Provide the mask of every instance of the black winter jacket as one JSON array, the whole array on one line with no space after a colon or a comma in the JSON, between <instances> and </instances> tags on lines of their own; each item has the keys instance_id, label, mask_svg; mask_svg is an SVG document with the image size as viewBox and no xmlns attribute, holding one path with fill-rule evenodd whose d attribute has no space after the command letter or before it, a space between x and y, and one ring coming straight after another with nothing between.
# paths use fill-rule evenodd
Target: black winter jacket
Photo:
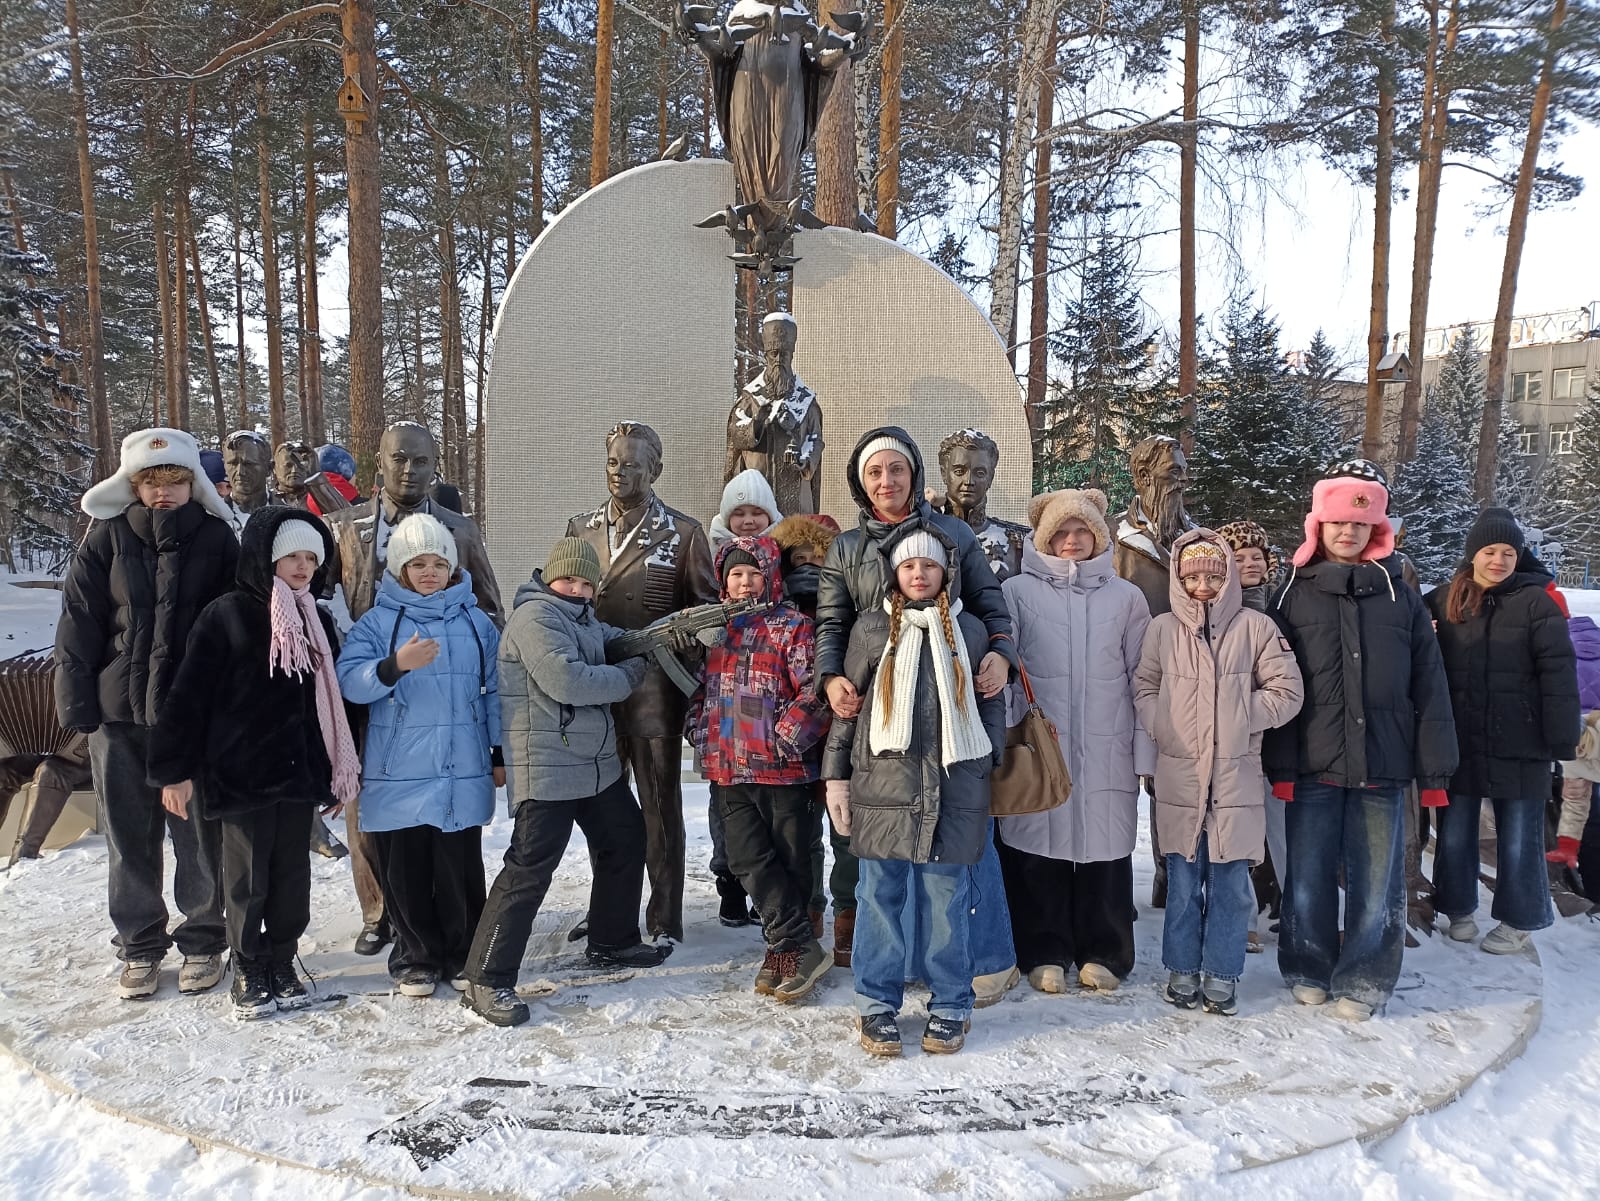
<instances>
[{"instance_id":1,"label":"black winter jacket","mask_svg":"<svg viewBox=\"0 0 1600 1201\"><path fill-rule=\"evenodd\" d=\"M1549 798L1553 761L1574 758L1582 721L1574 652L1565 617L1545 590L1551 576L1541 571L1519 571L1486 592L1480 612L1457 625L1446 620L1447 586L1432 590L1424 600L1435 618L1454 711L1461 763L1451 782L1451 792L1475 798Z\"/></svg>"},{"instance_id":2,"label":"black winter jacket","mask_svg":"<svg viewBox=\"0 0 1600 1201\"><path fill-rule=\"evenodd\" d=\"M856 615L879 610L893 576L884 547L886 541L922 527L937 531L952 548L952 563L959 564L959 588L965 610L986 628L989 650L999 651L1015 668L1017 657L1011 620L1001 588L972 529L965 521L934 512L924 499L925 475L919 448L904 428L885 426L869 430L860 438L847 463L848 485L861 513L856 529L847 529L832 542L821 570L816 609L816 682L820 694L831 677L846 674L845 660ZM912 512L905 520L891 525L876 518L859 476L859 456L867 443L884 435L898 439L912 451ZM972 661L975 670L984 655L980 654Z\"/></svg>"},{"instance_id":3,"label":"black winter jacket","mask_svg":"<svg viewBox=\"0 0 1600 1201\"><path fill-rule=\"evenodd\" d=\"M888 643L889 617L880 604L875 609L861 614L852 627L844 674L866 701L858 719L833 721L823 752L823 779L850 779L851 852L859 858L974 865L980 859L989 828L990 774L1003 753L1006 736L1005 693L977 700L980 717L990 737L992 753L988 758L954 763L946 774L940 758L940 709L930 648L924 643L918 674L910 744L905 752L873 756L869 743L871 707L878 703L872 681ZM959 635L965 640L974 671L990 644L985 625L964 609L955 619ZM953 602L960 594L960 580L952 572L946 586Z\"/></svg>"},{"instance_id":4,"label":"black winter jacket","mask_svg":"<svg viewBox=\"0 0 1600 1201\"><path fill-rule=\"evenodd\" d=\"M310 585L313 597L319 594L334 546L325 526L308 511L274 506L253 513L242 534L237 589L210 604L196 622L184 661L150 738L147 763L149 782L157 787L194 779L204 818L225 818L281 803L331 803L331 767L317 718L314 675L268 671L271 638L269 600L274 573L269 551L279 525L288 520L304 520L321 531L326 549L322 564ZM337 635L330 616L318 609L331 648L337 646Z\"/></svg>"},{"instance_id":5,"label":"black winter jacket","mask_svg":"<svg viewBox=\"0 0 1600 1201\"><path fill-rule=\"evenodd\" d=\"M1305 703L1295 720L1264 735L1263 762L1271 781L1319 781L1346 788L1407 786L1414 778L1424 790L1445 788L1457 766L1457 744L1444 668L1428 612L1417 592L1404 583L1398 555L1350 566L1319 558L1294 572L1269 607L1296 656L1305 684Z\"/></svg>"},{"instance_id":6,"label":"black winter jacket","mask_svg":"<svg viewBox=\"0 0 1600 1201\"><path fill-rule=\"evenodd\" d=\"M90 732L107 722L153 726L185 651L190 630L203 608L233 587L240 546L231 527L192 500L178 509L158 510L135 503L118 516L95 525L72 560L63 589L63 606L55 640L55 685L58 716L65 729Z\"/></svg>"}]
</instances>

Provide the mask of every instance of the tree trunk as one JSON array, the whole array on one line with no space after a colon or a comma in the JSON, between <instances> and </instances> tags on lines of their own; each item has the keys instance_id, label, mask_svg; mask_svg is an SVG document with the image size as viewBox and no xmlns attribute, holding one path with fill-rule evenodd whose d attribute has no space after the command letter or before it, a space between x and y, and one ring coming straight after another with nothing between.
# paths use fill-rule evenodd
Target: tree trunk
<instances>
[{"instance_id":1,"label":"tree trunk","mask_svg":"<svg viewBox=\"0 0 1600 1201\"><path fill-rule=\"evenodd\" d=\"M290 242L295 312L295 334L294 341L297 364L296 392L300 437L303 442L309 439L309 417L306 378L306 312L304 274L302 269L303 245L300 235L302 227L298 188L290 188L291 207Z\"/></svg>"},{"instance_id":2,"label":"tree trunk","mask_svg":"<svg viewBox=\"0 0 1600 1201\"><path fill-rule=\"evenodd\" d=\"M897 238L899 211L899 151L901 132L901 83L904 59L904 34L902 17L906 0L884 0L882 26L886 35L880 65L880 116L879 123L876 222L879 233L890 239Z\"/></svg>"},{"instance_id":3,"label":"tree trunk","mask_svg":"<svg viewBox=\"0 0 1600 1201\"><path fill-rule=\"evenodd\" d=\"M816 168L815 213L819 219L831 225L854 229L858 215L856 185L855 86L853 66L847 59L835 73L828 99L820 115L814 139ZM859 11L858 0L841 0L826 11ZM837 29L823 11L826 6L819 0L817 19Z\"/></svg>"},{"instance_id":4,"label":"tree trunk","mask_svg":"<svg viewBox=\"0 0 1600 1201\"><path fill-rule=\"evenodd\" d=\"M1373 461L1382 457L1384 386L1377 369L1387 350L1387 334L1393 188L1393 165L1395 118L1394 70L1391 59L1395 14L1394 0L1388 0L1383 13L1377 91L1372 275L1370 288L1367 377L1362 454ZM1417 373L1420 379L1420 359Z\"/></svg>"},{"instance_id":5,"label":"tree trunk","mask_svg":"<svg viewBox=\"0 0 1600 1201\"><path fill-rule=\"evenodd\" d=\"M614 0L598 0L596 36L595 87L593 110L590 186L594 187L605 180L609 173L610 149L610 123L613 43L614 39Z\"/></svg>"},{"instance_id":6,"label":"tree trunk","mask_svg":"<svg viewBox=\"0 0 1600 1201\"><path fill-rule=\"evenodd\" d=\"M87 124L87 110L76 0L66 0L65 18L68 31L69 62L83 224L87 326L86 366L91 400L91 442L96 452L92 472L93 482L99 482L116 471L120 455L112 437L106 384L99 253L95 203L94 170L90 154Z\"/></svg>"},{"instance_id":7,"label":"tree trunk","mask_svg":"<svg viewBox=\"0 0 1600 1201\"><path fill-rule=\"evenodd\" d=\"M1557 39L1566 14L1567 0L1554 0L1546 46L1531 109L1525 147L1517 176L1507 234L1507 240L1486 374L1486 403L1480 428L1475 477L1475 496L1485 505L1493 501L1499 434L1505 397L1511 320L1541 141L1547 119L1558 52Z\"/></svg>"},{"instance_id":8,"label":"tree trunk","mask_svg":"<svg viewBox=\"0 0 1600 1201\"><path fill-rule=\"evenodd\" d=\"M188 232L189 251L198 313L202 334L219 444L228 434L226 410L203 276L198 242L192 223Z\"/></svg>"},{"instance_id":9,"label":"tree trunk","mask_svg":"<svg viewBox=\"0 0 1600 1201\"><path fill-rule=\"evenodd\" d=\"M312 111L308 103L303 114L302 143L305 160L304 251L305 276L301 350L305 373L306 405L309 422L306 428L307 439L314 445L323 445L327 440L322 385L317 223L318 206L316 152Z\"/></svg>"},{"instance_id":10,"label":"tree trunk","mask_svg":"<svg viewBox=\"0 0 1600 1201\"><path fill-rule=\"evenodd\" d=\"M174 300L174 375L176 386L170 402L173 409L175 428L191 431L190 342L188 305L189 297L186 247L190 220L188 143L182 138L181 118L174 114L174 139L179 147L179 162L173 209L173 234L172 257L175 283Z\"/></svg>"},{"instance_id":11,"label":"tree trunk","mask_svg":"<svg viewBox=\"0 0 1600 1201\"><path fill-rule=\"evenodd\" d=\"M155 425L175 425L173 408L177 390L177 361L173 339L172 282L169 259L170 254L165 207L165 194L158 189L152 205L156 282L158 298L157 313L159 332L153 343L159 350L162 368L153 399L152 412Z\"/></svg>"},{"instance_id":12,"label":"tree trunk","mask_svg":"<svg viewBox=\"0 0 1600 1201\"><path fill-rule=\"evenodd\" d=\"M1184 42L1182 113L1184 128L1180 152L1180 265L1179 392L1180 396L1181 442L1186 453L1192 453L1198 368L1196 216L1198 181L1198 119L1200 36L1200 0L1183 0L1182 10Z\"/></svg>"},{"instance_id":13,"label":"tree trunk","mask_svg":"<svg viewBox=\"0 0 1600 1201\"><path fill-rule=\"evenodd\" d=\"M1438 18L1439 0L1429 2L1430 30L1425 65L1421 119L1419 129L1419 160L1407 348L1413 369L1403 388L1400 419L1399 462L1408 462L1415 456L1423 385L1424 346L1444 154L1448 133L1448 107L1451 95L1450 75L1460 24L1460 0L1452 0L1441 51Z\"/></svg>"},{"instance_id":14,"label":"tree trunk","mask_svg":"<svg viewBox=\"0 0 1600 1201\"><path fill-rule=\"evenodd\" d=\"M531 211L529 229L529 246L544 229L543 203L544 173L542 127L542 39L539 31L540 17L540 0L529 0L530 51L527 84L530 106L530 153L532 173L530 189ZM507 223L508 260L514 265L507 272L508 283L515 264L515 223Z\"/></svg>"},{"instance_id":15,"label":"tree trunk","mask_svg":"<svg viewBox=\"0 0 1600 1201\"><path fill-rule=\"evenodd\" d=\"M669 72L671 49L667 28L664 26L659 32L659 48L657 100L657 159L664 158L669 140Z\"/></svg>"},{"instance_id":16,"label":"tree trunk","mask_svg":"<svg viewBox=\"0 0 1600 1201\"><path fill-rule=\"evenodd\" d=\"M465 408L460 295L453 227L452 194L447 161L443 144L436 139L434 146L435 183L439 224L438 245L440 266L441 376L441 425L444 447L441 457L441 471L449 481L461 487L471 487L468 475L468 446Z\"/></svg>"},{"instance_id":17,"label":"tree trunk","mask_svg":"<svg viewBox=\"0 0 1600 1201\"><path fill-rule=\"evenodd\" d=\"M230 160L232 175L232 208L234 279L234 299L237 382L237 430L251 429L249 414L246 379L247 366L242 261L242 207L237 168L238 159L237 126L235 122L233 133L235 140L230 143Z\"/></svg>"},{"instance_id":18,"label":"tree trunk","mask_svg":"<svg viewBox=\"0 0 1600 1201\"><path fill-rule=\"evenodd\" d=\"M264 283L265 323L267 345L270 442L275 448L287 439L287 425L282 336L282 308L276 238L272 211L271 158L267 129L269 112L266 73L260 70L255 81L258 120L257 131L257 149L259 192L259 232Z\"/></svg>"},{"instance_id":19,"label":"tree trunk","mask_svg":"<svg viewBox=\"0 0 1600 1201\"><path fill-rule=\"evenodd\" d=\"M490 312L493 307L492 258L494 239L492 220L484 229L483 286L480 309L476 362L475 397L475 424L473 434L472 510L481 531L485 527L486 515L485 438L485 396L488 365L487 342L490 325Z\"/></svg>"},{"instance_id":20,"label":"tree trunk","mask_svg":"<svg viewBox=\"0 0 1600 1201\"><path fill-rule=\"evenodd\" d=\"M370 490L383 426L383 355L381 274L382 228L379 129L380 104L375 37L375 0L343 0L344 69L347 75L356 78L367 98L365 121L347 122L345 140L348 199L349 318L350 326L348 355L351 447L358 464L357 488L364 494Z\"/></svg>"},{"instance_id":21,"label":"tree trunk","mask_svg":"<svg viewBox=\"0 0 1600 1201\"><path fill-rule=\"evenodd\" d=\"M1028 369L1025 413L1032 447L1038 447L1043 435L1043 406L1048 385L1049 259L1051 208L1052 143L1047 137L1038 139L1035 160L1033 235L1030 289L1030 336L1028 346ZM1036 129L1041 132L1052 127L1056 61L1058 50L1059 20L1053 18L1050 26L1039 93Z\"/></svg>"}]
</instances>

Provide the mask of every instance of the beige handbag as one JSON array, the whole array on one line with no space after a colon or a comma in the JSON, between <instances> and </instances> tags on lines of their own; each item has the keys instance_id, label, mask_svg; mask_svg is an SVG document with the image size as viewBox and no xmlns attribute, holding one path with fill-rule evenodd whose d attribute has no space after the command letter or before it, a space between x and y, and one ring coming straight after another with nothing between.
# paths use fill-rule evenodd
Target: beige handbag
<instances>
[{"instance_id":1,"label":"beige handbag","mask_svg":"<svg viewBox=\"0 0 1600 1201\"><path fill-rule=\"evenodd\" d=\"M1061 751L1056 728L1038 705L1027 673L1019 659L1018 670L1028 707L1020 722L1008 729L1002 765L991 774L991 815L996 817L1013 816L1043 812L1059 806L1069 798L1071 787L1070 775Z\"/></svg>"}]
</instances>

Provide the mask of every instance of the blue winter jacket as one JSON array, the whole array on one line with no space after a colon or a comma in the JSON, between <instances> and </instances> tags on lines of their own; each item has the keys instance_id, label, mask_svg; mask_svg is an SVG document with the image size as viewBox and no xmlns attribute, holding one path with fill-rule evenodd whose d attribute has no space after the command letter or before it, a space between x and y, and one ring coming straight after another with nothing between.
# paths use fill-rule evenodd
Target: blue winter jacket
<instances>
[{"instance_id":1,"label":"blue winter jacket","mask_svg":"<svg viewBox=\"0 0 1600 1201\"><path fill-rule=\"evenodd\" d=\"M499 633L473 597L470 575L463 570L460 581L428 597L409 590L385 574L373 607L353 626L337 665L342 694L349 702L369 705L363 759L360 823L362 831L387 831L427 825L448 833L491 821L495 803L490 749L500 745L497 657ZM439 641L441 651L430 665L394 678L395 664L379 669L415 633Z\"/></svg>"}]
</instances>

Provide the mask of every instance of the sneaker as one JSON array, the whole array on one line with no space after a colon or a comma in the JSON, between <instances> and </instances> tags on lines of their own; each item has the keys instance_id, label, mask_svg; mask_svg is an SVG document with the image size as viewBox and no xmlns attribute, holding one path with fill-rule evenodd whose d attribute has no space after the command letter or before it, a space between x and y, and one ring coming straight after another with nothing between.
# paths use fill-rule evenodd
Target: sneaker
<instances>
[{"instance_id":1,"label":"sneaker","mask_svg":"<svg viewBox=\"0 0 1600 1201\"><path fill-rule=\"evenodd\" d=\"M835 911L833 930L833 958L836 966L847 968L852 966L853 933L855 921L855 910Z\"/></svg>"},{"instance_id":2,"label":"sneaker","mask_svg":"<svg viewBox=\"0 0 1600 1201\"><path fill-rule=\"evenodd\" d=\"M1304 984L1297 984L1292 987L1292 994L1296 1002L1309 1006L1320 1006L1327 1002L1328 996L1326 989L1317 986Z\"/></svg>"},{"instance_id":3,"label":"sneaker","mask_svg":"<svg viewBox=\"0 0 1600 1201\"><path fill-rule=\"evenodd\" d=\"M954 1054L963 1048L965 1035L970 1028L970 1021L950 1019L937 1016L930 1016L921 1039L921 1045L924 1052L931 1054Z\"/></svg>"},{"instance_id":4,"label":"sneaker","mask_svg":"<svg viewBox=\"0 0 1600 1201\"><path fill-rule=\"evenodd\" d=\"M268 969L268 985L279 1010L295 1010L304 1008L311 1004L312 999L296 972L292 962L286 960L273 962Z\"/></svg>"},{"instance_id":5,"label":"sneaker","mask_svg":"<svg viewBox=\"0 0 1600 1201\"><path fill-rule=\"evenodd\" d=\"M1349 1022L1363 1022L1368 1020L1373 1016L1374 1007L1349 997L1342 997L1337 999L1330 1011L1332 1017Z\"/></svg>"},{"instance_id":6,"label":"sneaker","mask_svg":"<svg viewBox=\"0 0 1600 1201\"><path fill-rule=\"evenodd\" d=\"M1008 992L1019 983L1021 976L1018 968L1014 965L1002 971L978 976L973 979L974 1008L985 1008L999 1003Z\"/></svg>"},{"instance_id":7,"label":"sneaker","mask_svg":"<svg viewBox=\"0 0 1600 1201\"><path fill-rule=\"evenodd\" d=\"M514 988L475 984L467 981L459 1003L496 1026L505 1027L515 1026L528 1022L530 1015L529 1008L518 996Z\"/></svg>"},{"instance_id":8,"label":"sneaker","mask_svg":"<svg viewBox=\"0 0 1600 1201\"><path fill-rule=\"evenodd\" d=\"M118 985L119 994L122 999L146 999L158 990L160 959L131 959L124 962Z\"/></svg>"},{"instance_id":9,"label":"sneaker","mask_svg":"<svg viewBox=\"0 0 1600 1201\"><path fill-rule=\"evenodd\" d=\"M1038 991L1054 994L1060 994L1066 992L1066 982L1065 969L1058 965L1041 965L1030 970L1028 977L1031 985Z\"/></svg>"},{"instance_id":10,"label":"sneaker","mask_svg":"<svg viewBox=\"0 0 1600 1201\"><path fill-rule=\"evenodd\" d=\"M1174 1006L1185 1009L1193 1009L1198 1007L1200 1003L1201 982L1198 974L1172 971L1163 990L1164 999Z\"/></svg>"},{"instance_id":11,"label":"sneaker","mask_svg":"<svg viewBox=\"0 0 1600 1201\"><path fill-rule=\"evenodd\" d=\"M219 952L207 955L184 955L180 966L178 978L179 991L183 994L193 994L208 991L220 982L223 972L223 957Z\"/></svg>"},{"instance_id":12,"label":"sneaker","mask_svg":"<svg viewBox=\"0 0 1600 1201\"><path fill-rule=\"evenodd\" d=\"M781 952L777 955L780 981L772 995L781 1003L791 1003L809 994L820 980L833 967L832 956L823 950L819 941L813 939L801 950L793 952Z\"/></svg>"},{"instance_id":13,"label":"sneaker","mask_svg":"<svg viewBox=\"0 0 1600 1201\"><path fill-rule=\"evenodd\" d=\"M779 963L779 952L769 948L766 953L761 967L755 979L754 990L758 995L769 996L774 994L779 983L782 978Z\"/></svg>"},{"instance_id":14,"label":"sneaker","mask_svg":"<svg viewBox=\"0 0 1600 1201\"><path fill-rule=\"evenodd\" d=\"M1470 942L1477 938L1479 932L1479 928L1473 917L1469 916L1450 918L1447 933L1448 937L1455 941L1462 942Z\"/></svg>"},{"instance_id":15,"label":"sneaker","mask_svg":"<svg viewBox=\"0 0 1600 1201\"><path fill-rule=\"evenodd\" d=\"M1480 945L1480 949L1491 954L1506 955L1519 953L1527 947L1531 939L1531 932L1516 929L1503 922L1495 926L1485 937Z\"/></svg>"},{"instance_id":16,"label":"sneaker","mask_svg":"<svg viewBox=\"0 0 1600 1201\"><path fill-rule=\"evenodd\" d=\"M613 947L604 946L590 942L586 950L586 957L589 963L599 967L618 968L645 968L658 966L670 956L674 945L670 940L662 939L654 943L636 943L631 946Z\"/></svg>"},{"instance_id":17,"label":"sneaker","mask_svg":"<svg viewBox=\"0 0 1600 1201\"><path fill-rule=\"evenodd\" d=\"M399 992L405 996L417 998L431 997L435 992L439 979L438 972L431 968L421 967L411 967L403 970L396 982Z\"/></svg>"},{"instance_id":18,"label":"sneaker","mask_svg":"<svg viewBox=\"0 0 1600 1201\"><path fill-rule=\"evenodd\" d=\"M871 1055L881 1057L894 1057L901 1055L902 1045L895 1014L877 1013L861 1017L858 1022L861 1046Z\"/></svg>"},{"instance_id":19,"label":"sneaker","mask_svg":"<svg viewBox=\"0 0 1600 1201\"><path fill-rule=\"evenodd\" d=\"M1201 991L1201 999L1204 1011L1211 1014L1231 1017L1237 1013L1236 982L1218 980L1207 976Z\"/></svg>"},{"instance_id":20,"label":"sneaker","mask_svg":"<svg viewBox=\"0 0 1600 1201\"><path fill-rule=\"evenodd\" d=\"M1079 984L1083 987L1091 990L1108 992L1117 990L1121 982L1120 978L1108 968L1103 965L1095 963L1087 963L1079 971Z\"/></svg>"},{"instance_id":21,"label":"sneaker","mask_svg":"<svg viewBox=\"0 0 1600 1201\"><path fill-rule=\"evenodd\" d=\"M392 939L392 933L387 921L381 920L377 922L365 924L356 939L353 948L355 953L366 956L377 955Z\"/></svg>"},{"instance_id":22,"label":"sneaker","mask_svg":"<svg viewBox=\"0 0 1600 1201\"><path fill-rule=\"evenodd\" d=\"M248 1021L263 1018L273 1013L276 1008L266 965L253 963L247 964L235 961L230 997L235 1018Z\"/></svg>"}]
</instances>

